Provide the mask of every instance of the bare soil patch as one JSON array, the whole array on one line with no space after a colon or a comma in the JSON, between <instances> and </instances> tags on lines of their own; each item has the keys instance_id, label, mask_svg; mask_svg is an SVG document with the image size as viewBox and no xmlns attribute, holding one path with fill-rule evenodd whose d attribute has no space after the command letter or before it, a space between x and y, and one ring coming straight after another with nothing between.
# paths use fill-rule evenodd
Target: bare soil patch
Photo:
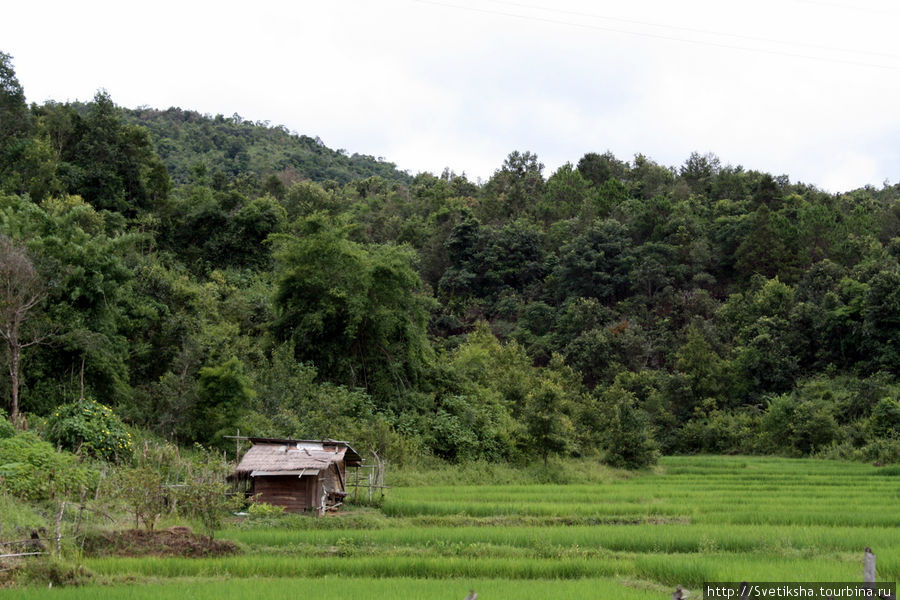
<instances>
[{"instance_id":1,"label":"bare soil patch","mask_svg":"<svg viewBox=\"0 0 900 600\"><path fill-rule=\"evenodd\" d=\"M85 539L84 551L87 556L158 556L203 557L231 555L239 552L238 548L232 541L210 539L205 536L194 533L189 527L174 527L167 529L150 531L135 529L103 532L90 535Z\"/></svg>"}]
</instances>

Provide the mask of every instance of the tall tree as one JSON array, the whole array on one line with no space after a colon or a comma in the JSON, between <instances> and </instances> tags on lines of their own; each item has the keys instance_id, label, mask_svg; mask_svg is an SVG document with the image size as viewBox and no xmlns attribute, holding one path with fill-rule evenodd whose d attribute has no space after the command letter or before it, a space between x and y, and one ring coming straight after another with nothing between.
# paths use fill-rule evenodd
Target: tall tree
<instances>
[{"instance_id":1,"label":"tall tree","mask_svg":"<svg viewBox=\"0 0 900 600\"><path fill-rule=\"evenodd\" d=\"M598 220L589 229L566 245L560 251L559 262L554 272L557 294L563 297L568 296L594 297L606 302L610 302L621 299L627 291L628 277L633 261L633 254L628 228L613 219Z\"/></svg>"},{"instance_id":2,"label":"tall tree","mask_svg":"<svg viewBox=\"0 0 900 600\"><path fill-rule=\"evenodd\" d=\"M25 99L24 91L16 76L12 63L12 57L0 51L0 142L5 142L11 138L24 136L28 131L28 124L30 117Z\"/></svg>"},{"instance_id":3,"label":"tall tree","mask_svg":"<svg viewBox=\"0 0 900 600\"><path fill-rule=\"evenodd\" d=\"M394 402L402 392L414 387L430 362L431 349L426 336L427 301L422 292L422 283L413 268L414 250L390 245L363 245L349 240L350 228L339 224L318 213L298 223L297 235L278 235L275 257L279 269L275 304L279 313L274 324L274 332L280 341L294 341L296 357L299 361L312 361L325 379L355 387L364 387L377 400Z\"/></svg>"},{"instance_id":4,"label":"tall tree","mask_svg":"<svg viewBox=\"0 0 900 600\"><path fill-rule=\"evenodd\" d=\"M27 137L30 132L31 117L25 99L24 91L16 76L10 55L0 52L0 186L19 192L22 184L21 177L16 175L17 167L27 143Z\"/></svg>"},{"instance_id":5,"label":"tall tree","mask_svg":"<svg viewBox=\"0 0 900 600\"><path fill-rule=\"evenodd\" d=\"M45 296L45 290L43 281L24 247L4 235L0 235L0 320L0 337L5 343L7 350L7 363L10 380L11 399L10 414L11 422L20 427L22 423L20 416L19 397L22 352L27 348L42 341L44 337L34 326L40 305Z\"/></svg>"},{"instance_id":6,"label":"tall tree","mask_svg":"<svg viewBox=\"0 0 900 600\"><path fill-rule=\"evenodd\" d=\"M601 155L592 152L584 155L577 164L577 168L581 175L598 187L602 185L607 181L611 179L616 178L620 180L625 178L627 174L628 168L627 164L617 159L612 152L608 151Z\"/></svg>"},{"instance_id":7,"label":"tall tree","mask_svg":"<svg viewBox=\"0 0 900 600\"><path fill-rule=\"evenodd\" d=\"M544 188L542 172L544 165L539 162L536 153L513 151L508 156L500 169L496 171L485 187L489 195L482 207L486 219L490 221L501 221L511 216L520 214L526 211L533 210Z\"/></svg>"},{"instance_id":8,"label":"tall tree","mask_svg":"<svg viewBox=\"0 0 900 600\"><path fill-rule=\"evenodd\" d=\"M76 119L74 134L78 141L66 148L62 158L68 163L62 171L71 193L80 195L98 209L106 209L134 215L141 209L150 208L167 197L170 184L166 169L154 150L147 129L124 124L119 110L105 91L99 91L90 105L86 117Z\"/></svg>"},{"instance_id":9,"label":"tall tree","mask_svg":"<svg viewBox=\"0 0 900 600\"><path fill-rule=\"evenodd\" d=\"M545 379L527 396L523 416L528 436L533 444L536 452L541 456L546 466L550 453L565 453L573 448L576 431L569 415L572 409L562 386L557 382Z\"/></svg>"}]
</instances>

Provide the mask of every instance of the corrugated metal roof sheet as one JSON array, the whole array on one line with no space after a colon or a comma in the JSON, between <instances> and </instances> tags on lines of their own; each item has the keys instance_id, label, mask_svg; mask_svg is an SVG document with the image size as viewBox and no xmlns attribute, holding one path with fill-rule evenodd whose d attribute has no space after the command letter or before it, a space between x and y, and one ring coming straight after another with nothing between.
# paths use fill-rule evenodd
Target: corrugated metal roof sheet
<instances>
[{"instance_id":1,"label":"corrugated metal roof sheet","mask_svg":"<svg viewBox=\"0 0 900 600\"><path fill-rule=\"evenodd\" d=\"M305 475L316 475L321 471L317 469L300 469L302 470L286 471L269 471L255 470L250 473L250 477L271 476L294 476L301 477Z\"/></svg>"},{"instance_id":2,"label":"corrugated metal roof sheet","mask_svg":"<svg viewBox=\"0 0 900 600\"><path fill-rule=\"evenodd\" d=\"M302 440L283 438L273 438L251 437L248 439L255 444L275 444L316 446L322 448L328 447L330 449L343 449L346 453L345 460L349 466L354 466L362 463L362 457L345 441L333 440L329 439L323 440Z\"/></svg>"}]
</instances>

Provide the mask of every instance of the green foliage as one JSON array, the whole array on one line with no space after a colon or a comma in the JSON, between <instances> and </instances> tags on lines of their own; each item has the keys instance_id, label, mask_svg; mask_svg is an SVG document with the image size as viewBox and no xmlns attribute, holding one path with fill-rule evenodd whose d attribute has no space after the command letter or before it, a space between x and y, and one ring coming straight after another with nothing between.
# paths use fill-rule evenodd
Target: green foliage
<instances>
[{"instance_id":1,"label":"green foliage","mask_svg":"<svg viewBox=\"0 0 900 600\"><path fill-rule=\"evenodd\" d=\"M346 438L398 461L417 462L429 453L455 461L528 459L551 453L593 455L603 446L604 394L613 387L633 394L632 407L645 413L663 451L822 452L892 455L893 409L881 399L897 400L900 184L831 195L809 185L725 164L712 154L692 153L677 170L638 154L631 161L593 152L543 178L543 166L532 152L512 152L485 185L449 171L411 177L381 159L329 150L320 140L261 123L176 109L122 111L103 90L89 103L27 104L9 55L0 54L0 234L26 250L47 289L38 324L47 337L22 355L19 399L30 422L52 415L73 397L94 397L128 422L181 442L199 441L225 448L224 433ZM830 397L821 388L826 380L836 386ZM71 448L85 442L70 430Z\"/></svg>"},{"instance_id":2,"label":"green foliage","mask_svg":"<svg viewBox=\"0 0 900 600\"><path fill-rule=\"evenodd\" d=\"M625 179L628 168L626 164L616 158L611 152L608 151L601 155L593 152L585 154L578 162L577 168L581 175L590 181L596 186L601 186L610 180Z\"/></svg>"},{"instance_id":3,"label":"green foliage","mask_svg":"<svg viewBox=\"0 0 900 600\"><path fill-rule=\"evenodd\" d=\"M584 205L591 200L594 195L591 182L583 177L580 171L573 168L572 163L566 163L557 170L547 181L543 198L538 209L540 215L545 221L550 222L574 217L584 210Z\"/></svg>"},{"instance_id":4,"label":"green foliage","mask_svg":"<svg viewBox=\"0 0 900 600\"><path fill-rule=\"evenodd\" d=\"M0 191L21 192L26 183L25 178L15 168L23 159L28 146L27 141L32 122L25 99L24 91L17 78L12 62L12 57L8 54L0 52Z\"/></svg>"},{"instance_id":5,"label":"green foliage","mask_svg":"<svg viewBox=\"0 0 900 600\"><path fill-rule=\"evenodd\" d=\"M29 536L31 532L48 526L46 515L42 514L39 508L25 502L21 499L11 495L4 490L0 494L0 520L3 524L5 539L24 539ZM0 472L5 468L1 465ZM4 476L0 474L0 480ZM1 482L0 487L4 487Z\"/></svg>"},{"instance_id":6,"label":"green foliage","mask_svg":"<svg viewBox=\"0 0 900 600\"><path fill-rule=\"evenodd\" d=\"M527 434L535 452L542 457L546 464L549 454L566 453L574 448L575 427L567 413L572 408L565 403L566 395L561 385L553 381L543 380L536 389L529 393L526 399L523 416Z\"/></svg>"},{"instance_id":7,"label":"green foliage","mask_svg":"<svg viewBox=\"0 0 900 600\"><path fill-rule=\"evenodd\" d=\"M873 437L893 438L900 438L900 402L894 398L882 398L873 409L869 420L868 429L870 433Z\"/></svg>"},{"instance_id":8,"label":"green foliage","mask_svg":"<svg viewBox=\"0 0 900 600\"><path fill-rule=\"evenodd\" d=\"M242 362L234 356L220 365L200 368L197 389L197 404L194 409L194 415L192 425L196 440L205 443L213 443L221 447L226 445L223 435L231 435L256 394L252 388L250 379L245 375Z\"/></svg>"},{"instance_id":9,"label":"green foliage","mask_svg":"<svg viewBox=\"0 0 900 600\"><path fill-rule=\"evenodd\" d=\"M230 471L229 465L214 453L204 453L189 463L184 487L179 490L179 505L181 510L190 517L198 519L202 525L205 534L212 539L216 530L220 528L225 516L239 508L244 502L243 495L232 493L231 486L224 480Z\"/></svg>"},{"instance_id":10,"label":"green foliage","mask_svg":"<svg viewBox=\"0 0 900 600\"><path fill-rule=\"evenodd\" d=\"M47 421L47 440L64 449L109 461L117 461L128 458L132 451L131 437L120 418L108 407L95 401L82 398L77 402L58 407Z\"/></svg>"},{"instance_id":11,"label":"green foliage","mask_svg":"<svg viewBox=\"0 0 900 600\"><path fill-rule=\"evenodd\" d=\"M624 297L627 287L627 273L631 267L630 242L627 228L615 219L597 220L584 234L574 239L560 250L559 264L553 275L558 283L557 289L567 296L593 297L606 302Z\"/></svg>"},{"instance_id":12,"label":"green foliage","mask_svg":"<svg viewBox=\"0 0 900 600\"><path fill-rule=\"evenodd\" d=\"M649 420L645 412L636 406L635 397L631 393L616 386L612 386L603 395L602 400L604 404L604 430L603 434L604 462L614 467L633 469L645 468L656 463L658 458L657 445L648 426Z\"/></svg>"},{"instance_id":13,"label":"green foliage","mask_svg":"<svg viewBox=\"0 0 900 600\"><path fill-rule=\"evenodd\" d=\"M796 455L808 454L813 451L822 449L844 436L834 416L834 403L827 397L814 398L801 390L797 392L778 396L771 400L761 421L762 432L768 444L768 449L775 452L784 452Z\"/></svg>"},{"instance_id":14,"label":"green foliage","mask_svg":"<svg viewBox=\"0 0 900 600\"><path fill-rule=\"evenodd\" d=\"M0 408L0 439L8 438L14 436L16 432L14 425L8 420L7 412Z\"/></svg>"},{"instance_id":15,"label":"green foliage","mask_svg":"<svg viewBox=\"0 0 900 600\"><path fill-rule=\"evenodd\" d=\"M126 506L129 512L133 515L135 529L142 526L149 531L153 530L160 518L168 510L169 491L165 488L166 481L159 469L152 465L145 464L138 466L124 466L119 468L111 480L112 490Z\"/></svg>"},{"instance_id":16,"label":"green foliage","mask_svg":"<svg viewBox=\"0 0 900 600\"><path fill-rule=\"evenodd\" d=\"M419 385L431 360L425 329L427 301L421 293L421 281L412 267L414 256L411 249L388 245L365 246L349 240L349 229L318 214L298 222L298 236L278 237L276 255L279 275L276 302L279 312L274 324L274 332L280 340L293 340L298 361L312 361L322 376L352 387L364 387L382 406L386 406L404 390Z\"/></svg>"},{"instance_id":17,"label":"green foliage","mask_svg":"<svg viewBox=\"0 0 900 600\"><path fill-rule=\"evenodd\" d=\"M42 501L59 497L76 496L83 490L92 486L96 479L96 473L87 466L79 462L77 457L67 452L57 452L53 446L39 438L33 432L24 432L14 436L0 440L0 488L10 494L27 501Z\"/></svg>"},{"instance_id":18,"label":"green foliage","mask_svg":"<svg viewBox=\"0 0 900 600\"><path fill-rule=\"evenodd\" d=\"M503 406L493 394L475 395L446 395L442 397L434 414L427 415L423 420L424 438L427 445L437 456L453 461L464 461L482 458L502 460L516 454L516 426Z\"/></svg>"},{"instance_id":19,"label":"green foliage","mask_svg":"<svg viewBox=\"0 0 900 600\"><path fill-rule=\"evenodd\" d=\"M72 126L69 139L60 148L60 163L58 167L60 178L70 193L79 194L98 209L109 209L132 215L142 209L150 208L167 197L170 183L165 168L155 153L147 131L143 128L124 124L119 110L105 91L99 91L87 108L85 117L76 113L72 118Z\"/></svg>"},{"instance_id":20,"label":"green foliage","mask_svg":"<svg viewBox=\"0 0 900 600\"><path fill-rule=\"evenodd\" d=\"M37 382L23 389L22 406L32 411L46 414L78 393L78 374L84 361L84 380L86 391L106 404L113 404L129 395L127 369L128 341L119 331L124 315L123 299L134 276L126 266L124 256L130 252L137 237L130 235L108 236L105 229L118 221L112 215L99 213L77 196L48 200L39 206L23 198L16 197L0 202L0 232L25 241L41 274L48 283L44 314L55 343L34 346L26 378ZM60 372L70 373L69 379L59 377Z\"/></svg>"},{"instance_id":21,"label":"green foliage","mask_svg":"<svg viewBox=\"0 0 900 600\"><path fill-rule=\"evenodd\" d=\"M544 165L538 161L538 157L530 152L513 151L508 155L500 169L496 171L485 187L489 194L481 206L485 221L497 221L521 214L535 204L543 191L544 183L542 172Z\"/></svg>"},{"instance_id":22,"label":"green foliage","mask_svg":"<svg viewBox=\"0 0 900 600\"><path fill-rule=\"evenodd\" d=\"M246 512L252 517L256 519L267 519L280 516L284 514L284 507L272 505L264 502L255 501L250 504Z\"/></svg>"},{"instance_id":23,"label":"green foliage","mask_svg":"<svg viewBox=\"0 0 900 600\"><path fill-rule=\"evenodd\" d=\"M262 179L264 175L273 174L286 185L305 179L321 182L331 180L344 183L377 175L388 180L406 182L410 176L396 168L395 164L366 155L344 153L327 148L320 139L290 132L282 126L273 126L266 122L251 122L238 116L209 115L174 107L164 110L145 108L124 111L126 121L147 128L167 169L177 183L199 183L195 167L201 164L206 175L218 180L252 176Z\"/></svg>"},{"instance_id":24,"label":"green foliage","mask_svg":"<svg viewBox=\"0 0 900 600\"><path fill-rule=\"evenodd\" d=\"M704 337L698 327L693 325L688 329L686 342L678 350L675 356L675 367L685 378L685 385L689 387L691 392L692 407L698 404L703 400L708 399L717 400L721 403L727 393L727 363L723 361ZM683 410L690 407L679 407Z\"/></svg>"},{"instance_id":25,"label":"green foliage","mask_svg":"<svg viewBox=\"0 0 900 600\"><path fill-rule=\"evenodd\" d=\"M474 436L477 444L465 446L463 453L467 458L514 458L524 450L524 426L516 419L524 412L528 394L537 381L537 374L523 348L515 343L502 344L482 322L449 357L450 375L458 380L462 394L442 399L444 426L452 424L465 429L460 435ZM446 457L456 457L456 451L450 451L455 446L446 446L444 452Z\"/></svg>"},{"instance_id":26,"label":"green foliage","mask_svg":"<svg viewBox=\"0 0 900 600\"><path fill-rule=\"evenodd\" d=\"M92 582L94 574L82 565L55 557L48 557L27 561L17 576L17 582L33 589L39 588L66 587L66 586L77 589Z\"/></svg>"},{"instance_id":27,"label":"green foliage","mask_svg":"<svg viewBox=\"0 0 900 600\"><path fill-rule=\"evenodd\" d=\"M731 411L717 409L712 401L708 401L695 409L693 417L683 425L679 432L673 449L679 452L691 453L696 452L715 454L750 454L759 453L760 416L752 409Z\"/></svg>"}]
</instances>

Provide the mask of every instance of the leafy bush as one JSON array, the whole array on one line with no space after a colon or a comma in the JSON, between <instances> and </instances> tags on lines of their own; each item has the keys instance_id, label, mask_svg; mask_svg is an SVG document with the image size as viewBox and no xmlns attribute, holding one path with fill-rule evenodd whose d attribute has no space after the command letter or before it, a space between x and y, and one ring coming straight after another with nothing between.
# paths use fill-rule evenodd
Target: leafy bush
<instances>
[{"instance_id":1,"label":"leafy bush","mask_svg":"<svg viewBox=\"0 0 900 600\"><path fill-rule=\"evenodd\" d=\"M864 453L867 460L884 464L900 464L900 438L881 438L872 441L863 448Z\"/></svg>"},{"instance_id":2,"label":"leafy bush","mask_svg":"<svg viewBox=\"0 0 900 600\"><path fill-rule=\"evenodd\" d=\"M869 428L870 434L877 437L892 438L900 438L900 402L894 399L888 398L882 398L874 408L870 417Z\"/></svg>"},{"instance_id":3,"label":"leafy bush","mask_svg":"<svg viewBox=\"0 0 900 600\"><path fill-rule=\"evenodd\" d=\"M168 507L168 499L166 494L165 481L162 474L158 469L145 465L133 467L121 467L110 481L115 487L115 492L126 505L129 511L134 517L135 529L142 526L148 531L152 531L160 518L166 511Z\"/></svg>"},{"instance_id":4,"label":"leafy bush","mask_svg":"<svg viewBox=\"0 0 900 600\"><path fill-rule=\"evenodd\" d=\"M657 445L649 429L649 418L644 411L636 407L633 394L613 385L603 396L607 404L603 440L605 452L604 462L612 467L632 469L644 468L656 463L658 458Z\"/></svg>"},{"instance_id":5,"label":"leafy bush","mask_svg":"<svg viewBox=\"0 0 900 600\"><path fill-rule=\"evenodd\" d=\"M803 389L794 393L781 395L772 399L761 421L763 438L768 444L768 450L796 455L808 455L835 442L840 442L845 435L834 417L834 404L826 398L809 398L803 396Z\"/></svg>"},{"instance_id":6,"label":"leafy bush","mask_svg":"<svg viewBox=\"0 0 900 600\"><path fill-rule=\"evenodd\" d=\"M215 531L221 526L224 516L240 508L244 501L243 494L233 494L231 486L224 480L230 469L215 453L208 453L197 458L189 463L185 486L179 489L179 506L187 516L198 519L201 523L205 534L212 540Z\"/></svg>"},{"instance_id":7,"label":"leafy bush","mask_svg":"<svg viewBox=\"0 0 900 600\"><path fill-rule=\"evenodd\" d=\"M281 516L284 512L284 507L272 505L264 502L252 502L247 511L250 516L256 518L268 518L277 516Z\"/></svg>"},{"instance_id":8,"label":"leafy bush","mask_svg":"<svg viewBox=\"0 0 900 600\"><path fill-rule=\"evenodd\" d=\"M8 438L14 436L16 432L15 428L12 424L7 417L7 413L2 409L0 409L0 439Z\"/></svg>"},{"instance_id":9,"label":"leafy bush","mask_svg":"<svg viewBox=\"0 0 900 600\"><path fill-rule=\"evenodd\" d=\"M883 465L894 464L900 465L900 439L878 438L860 447L854 446L848 439L840 443L835 442L817 452L813 456L824 459L839 460L849 460L863 462L872 462Z\"/></svg>"},{"instance_id":10,"label":"leafy bush","mask_svg":"<svg viewBox=\"0 0 900 600\"><path fill-rule=\"evenodd\" d=\"M677 451L690 453L694 452L709 453L728 453L751 454L757 452L759 425L759 416L750 411L744 410L727 411L716 409L714 405L704 404L695 409L693 418L681 427L675 447Z\"/></svg>"},{"instance_id":11,"label":"leafy bush","mask_svg":"<svg viewBox=\"0 0 900 600\"><path fill-rule=\"evenodd\" d=\"M47 427L47 440L73 452L83 452L91 456L111 461L117 461L130 456L132 451L130 435L119 417L108 407L95 401L82 398L77 402L60 406L48 420Z\"/></svg>"},{"instance_id":12,"label":"leafy bush","mask_svg":"<svg viewBox=\"0 0 900 600\"><path fill-rule=\"evenodd\" d=\"M16 436L0 440L0 489L4 489L13 495L26 500L37 501L49 499L59 495L67 495L90 486L95 482L96 473L78 461L77 457L67 452L59 452L50 444L41 440L32 432L23 432Z\"/></svg>"}]
</instances>

